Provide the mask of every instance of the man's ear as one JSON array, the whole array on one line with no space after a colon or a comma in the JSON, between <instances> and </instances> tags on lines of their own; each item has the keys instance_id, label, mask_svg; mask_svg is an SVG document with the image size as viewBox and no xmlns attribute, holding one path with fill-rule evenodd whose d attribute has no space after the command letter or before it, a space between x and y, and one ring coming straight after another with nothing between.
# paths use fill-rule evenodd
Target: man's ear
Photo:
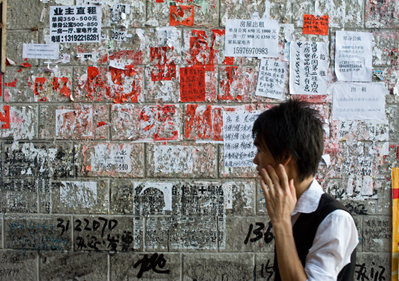
<instances>
[{"instance_id":1,"label":"man's ear","mask_svg":"<svg viewBox=\"0 0 399 281\"><path fill-rule=\"evenodd\" d=\"M287 166L293 159L292 155L290 153L286 152L286 154L285 152L282 158L281 163L283 166Z\"/></svg>"}]
</instances>

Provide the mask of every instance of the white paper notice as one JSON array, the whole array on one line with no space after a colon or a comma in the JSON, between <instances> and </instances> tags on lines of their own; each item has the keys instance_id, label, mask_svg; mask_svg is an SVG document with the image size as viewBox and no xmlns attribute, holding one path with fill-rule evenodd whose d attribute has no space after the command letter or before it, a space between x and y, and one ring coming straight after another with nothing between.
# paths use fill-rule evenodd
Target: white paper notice
<instances>
[{"instance_id":1,"label":"white paper notice","mask_svg":"<svg viewBox=\"0 0 399 281\"><path fill-rule=\"evenodd\" d=\"M244 57L278 57L278 34L279 30L278 21L274 20L250 20L226 19L225 50L225 56Z\"/></svg>"},{"instance_id":2,"label":"white paper notice","mask_svg":"<svg viewBox=\"0 0 399 281\"><path fill-rule=\"evenodd\" d=\"M172 211L172 195L173 183L153 183L149 182L144 184L145 186L140 193L140 195L143 195L144 191L150 188L152 188L160 190L164 195L164 201L165 205L163 209L163 210L168 211ZM135 187L135 189L138 185L142 185L143 183L137 183Z\"/></svg>"},{"instance_id":3,"label":"white paper notice","mask_svg":"<svg viewBox=\"0 0 399 281\"><path fill-rule=\"evenodd\" d=\"M333 83L333 120L385 120L385 89L383 83Z\"/></svg>"},{"instance_id":4,"label":"white paper notice","mask_svg":"<svg viewBox=\"0 0 399 281\"><path fill-rule=\"evenodd\" d=\"M123 172L127 173L131 172L132 168L131 157L131 153L132 147L129 145L122 145L124 146L116 145L112 146L108 144L99 144L95 146L95 153L91 155L91 163L92 171L100 171L105 170L109 171L115 167L117 172Z\"/></svg>"},{"instance_id":5,"label":"white paper notice","mask_svg":"<svg viewBox=\"0 0 399 281\"><path fill-rule=\"evenodd\" d=\"M23 44L23 58L45 59L53 59L55 60L59 58L59 44Z\"/></svg>"},{"instance_id":6,"label":"white paper notice","mask_svg":"<svg viewBox=\"0 0 399 281\"><path fill-rule=\"evenodd\" d=\"M253 124L259 115L259 113L251 113L244 111L237 112L223 112L223 123L224 145L224 163L225 167L250 167L254 166L253 159L256 153L256 148L253 144L252 131Z\"/></svg>"},{"instance_id":7,"label":"white paper notice","mask_svg":"<svg viewBox=\"0 0 399 281\"><path fill-rule=\"evenodd\" d=\"M290 94L324 95L327 94L327 76L328 62L327 58L328 52L328 42L291 42L290 47Z\"/></svg>"},{"instance_id":8,"label":"white paper notice","mask_svg":"<svg viewBox=\"0 0 399 281\"><path fill-rule=\"evenodd\" d=\"M372 33L362 32L358 32L336 31L336 47L335 70L338 80L343 81L372 81L372 43L373 37Z\"/></svg>"},{"instance_id":9,"label":"white paper notice","mask_svg":"<svg viewBox=\"0 0 399 281\"><path fill-rule=\"evenodd\" d=\"M50 6L50 38L52 43L70 43L93 42L101 42L101 6Z\"/></svg>"},{"instance_id":10,"label":"white paper notice","mask_svg":"<svg viewBox=\"0 0 399 281\"><path fill-rule=\"evenodd\" d=\"M258 81L255 95L272 98L281 99L283 94L285 81L287 73L287 63L268 59L262 59L260 69L258 76Z\"/></svg>"}]
</instances>

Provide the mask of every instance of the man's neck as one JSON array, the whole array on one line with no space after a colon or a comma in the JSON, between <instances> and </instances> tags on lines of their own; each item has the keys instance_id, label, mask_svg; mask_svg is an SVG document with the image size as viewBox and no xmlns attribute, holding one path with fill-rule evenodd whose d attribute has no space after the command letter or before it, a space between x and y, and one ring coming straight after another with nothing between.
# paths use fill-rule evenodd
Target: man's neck
<instances>
[{"instance_id":1,"label":"man's neck","mask_svg":"<svg viewBox=\"0 0 399 281\"><path fill-rule=\"evenodd\" d=\"M298 200L302 194L309 188L315 177L311 176L307 178L306 179L299 183L296 182L298 181L294 181L294 183L296 191L296 196Z\"/></svg>"}]
</instances>

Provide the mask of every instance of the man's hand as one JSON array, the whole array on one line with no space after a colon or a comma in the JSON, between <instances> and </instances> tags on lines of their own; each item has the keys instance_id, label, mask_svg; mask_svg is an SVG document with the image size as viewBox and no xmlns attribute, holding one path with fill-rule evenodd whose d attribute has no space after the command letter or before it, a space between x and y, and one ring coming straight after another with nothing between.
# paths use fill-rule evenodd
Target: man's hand
<instances>
[{"instance_id":1,"label":"man's hand","mask_svg":"<svg viewBox=\"0 0 399 281\"><path fill-rule=\"evenodd\" d=\"M291 215L295 207L297 201L295 188L293 179L289 180L285 169L283 165L279 164L276 172L271 165L267 165L267 172L263 167L260 172L261 178L260 183L264 194L267 211L274 228L280 223L284 223L291 222Z\"/></svg>"},{"instance_id":2,"label":"man's hand","mask_svg":"<svg viewBox=\"0 0 399 281\"><path fill-rule=\"evenodd\" d=\"M263 167L260 172L261 178L260 183L265 196L265 200L268 213L271 220L275 235L277 259L280 276L282 281L303 281L307 280L305 272L298 255L293 234L291 220L291 216L297 201L295 188L293 179L289 180L285 169L283 165L279 164L276 172L271 165L267 165L267 172Z\"/></svg>"}]
</instances>

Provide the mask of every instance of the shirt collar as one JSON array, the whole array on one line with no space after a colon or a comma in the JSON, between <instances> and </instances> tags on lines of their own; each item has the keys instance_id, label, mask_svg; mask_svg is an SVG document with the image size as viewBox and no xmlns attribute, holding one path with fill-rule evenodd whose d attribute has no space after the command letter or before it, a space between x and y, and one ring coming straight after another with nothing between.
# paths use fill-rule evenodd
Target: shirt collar
<instances>
[{"instance_id":1,"label":"shirt collar","mask_svg":"<svg viewBox=\"0 0 399 281\"><path fill-rule=\"evenodd\" d=\"M292 215L293 216L298 213L310 213L314 212L317 208L321 197L324 192L323 192L322 188L318 182L314 179L308 189L304 191L304 192L300 197L297 202L293 212Z\"/></svg>"}]
</instances>

